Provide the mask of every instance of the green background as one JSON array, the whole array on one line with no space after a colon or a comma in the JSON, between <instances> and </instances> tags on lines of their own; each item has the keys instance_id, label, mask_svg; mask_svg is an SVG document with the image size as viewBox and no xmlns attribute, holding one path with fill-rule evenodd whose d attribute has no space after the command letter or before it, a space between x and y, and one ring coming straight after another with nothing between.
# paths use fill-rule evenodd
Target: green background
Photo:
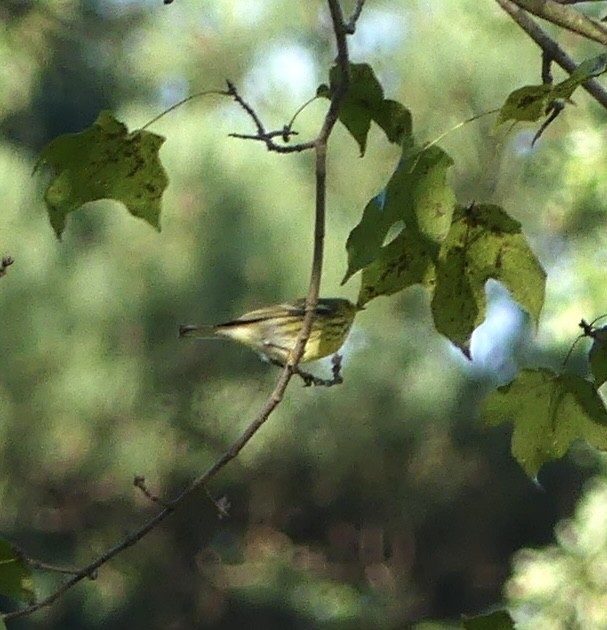
<instances>
[{"instance_id":1,"label":"green background","mask_svg":"<svg viewBox=\"0 0 607 630\"><path fill-rule=\"evenodd\" d=\"M159 233L112 202L96 202L69 216L62 242L56 240L42 204L45 175L30 176L41 147L61 133L81 131L105 108L134 130L190 92L222 88L231 78L270 128L280 128L327 77L334 57L327 9L321 0L293 3L276 0L193 1L43 0L7 0L0 7L0 197L0 253L16 260L0 283L0 533L38 560L80 567L139 525L155 509L131 483L139 473L157 495L170 496L216 459L258 411L278 374L240 346L177 340L178 324L220 321L265 304L306 294L311 255L314 188L312 154L278 156L259 144L226 137L229 132L253 132L250 121L230 100L211 97L188 103L150 129L168 138L160 154L170 178ZM498 319L471 365L433 330L427 296L421 289L374 301L358 318L345 353L344 385L328 390L291 387L283 404L242 453L207 489L216 500L226 495L231 507L224 520L202 490L151 535L102 569L96 582L84 582L47 611L8 624L10 628L342 628L452 627L461 613L476 614L506 597L511 604L535 602L542 611L566 624L573 598L547 596L545 606L524 571L531 559L518 549L558 544L537 554L544 566L573 554L586 576L585 554L574 553L558 520L570 516L587 478L604 470L603 458L580 444L562 461L543 467L537 488L509 455L510 428L483 428L476 411L484 394L524 364L558 366L576 335L577 321L605 313L605 113L582 91L532 150L533 125L497 132L490 116L451 134L440 144L456 161L450 173L460 202L498 202L519 222L548 273L547 299L537 338L503 304L499 290L493 302ZM539 51L491 1L433 2L369 1L351 43L351 61L371 63L387 93L411 109L417 141L430 140L468 117L500 106L513 89L540 82ZM365 158L343 127L337 126L330 145L326 258L322 295L357 298L358 275L339 288L346 266L345 241L369 198L381 190L396 165L399 150L372 128ZM327 104L322 99L302 113L297 126L301 140L315 136ZM581 60L598 51L564 35L559 39ZM593 577L578 583L594 604L602 591ZM36 579L40 595L51 591L58 579L41 572ZM597 547L583 553L605 556L607 538L597 534ZM578 517L580 529L593 521L590 507ZM582 371L579 349L571 361ZM3 612L15 604L1 599Z\"/></svg>"}]
</instances>

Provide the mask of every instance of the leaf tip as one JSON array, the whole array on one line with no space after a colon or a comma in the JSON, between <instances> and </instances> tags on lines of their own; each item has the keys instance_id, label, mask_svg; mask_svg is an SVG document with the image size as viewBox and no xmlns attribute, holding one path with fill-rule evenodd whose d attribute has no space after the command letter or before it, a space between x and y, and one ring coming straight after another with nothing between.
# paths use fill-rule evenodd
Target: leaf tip
<instances>
[{"instance_id":1,"label":"leaf tip","mask_svg":"<svg viewBox=\"0 0 607 630\"><path fill-rule=\"evenodd\" d=\"M352 276L353 274L353 272L349 269L348 269L341 281L340 284L340 286L344 286Z\"/></svg>"}]
</instances>

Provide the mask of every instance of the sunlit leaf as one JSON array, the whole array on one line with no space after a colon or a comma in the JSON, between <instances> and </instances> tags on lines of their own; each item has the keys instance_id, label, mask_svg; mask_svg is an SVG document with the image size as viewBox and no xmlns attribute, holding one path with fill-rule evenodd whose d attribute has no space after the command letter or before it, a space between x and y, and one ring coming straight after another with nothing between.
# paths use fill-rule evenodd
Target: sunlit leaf
<instances>
[{"instance_id":1,"label":"sunlit leaf","mask_svg":"<svg viewBox=\"0 0 607 630\"><path fill-rule=\"evenodd\" d=\"M339 114L339 119L359 145L361 157L365 153L368 133L371 125L371 121L375 121L383 130L390 142L399 144L403 144L404 140L411 135L412 126L410 113L403 105L398 102L384 98L383 89L369 64L350 64L350 86L340 105ZM330 86L323 84L318 87L317 96L331 98L341 81L341 69L335 64L330 71Z\"/></svg>"},{"instance_id":2,"label":"sunlit leaf","mask_svg":"<svg viewBox=\"0 0 607 630\"><path fill-rule=\"evenodd\" d=\"M404 150L402 159L390 180L386 189L385 211L387 215L404 221L407 229L416 231L425 239L432 243L439 244L445 239L449 231L456 204L455 195L448 181L448 170L454 163L449 155L436 145L422 150Z\"/></svg>"},{"instance_id":3,"label":"sunlit leaf","mask_svg":"<svg viewBox=\"0 0 607 630\"><path fill-rule=\"evenodd\" d=\"M447 172L453 162L449 156L437 146L425 149L405 150L401 159L387 186L385 193L374 198L367 205L360 222L350 233L346 246L348 254L348 270L341 284L346 282L353 274L371 264L382 252L382 246L391 227L399 221L403 221L413 240L418 239L420 247L431 254L434 246L434 257L438 254L439 244L448 234L455 205L455 196L447 180ZM391 264L384 253L381 267Z\"/></svg>"},{"instance_id":4,"label":"sunlit leaf","mask_svg":"<svg viewBox=\"0 0 607 630\"><path fill-rule=\"evenodd\" d=\"M60 237L65 227L66 215L88 202L101 199L112 199L123 203L132 215L142 218L158 230L162 195L168 184L168 178L159 158L159 150L165 139L151 132L138 130L129 133L125 125L116 120L109 111L103 111L91 127L80 133L62 135L51 141L42 151L36 169L44 163L53 170L53 177L44 194L51 224L57 236Z\"/></svg>"},{"instance_id":5,"label":"sunlit leaf","mask_svg":"<svg viewBox=\"0 0 607 630\"><path fill-rule=\"evenodd\" d=\"M560 83L554 86L553 91L552 98L556 98L569 99L577 87L586 81L603 73L607 70L607 54L602 54L592 58L588 59L582 62L569 77Z\"/></svg>"},{"instance_id":6,"label":"sunlit leaf","mask_svg":"<svg viewBox=\"0 0 607 630\"><path fill-rule=\"evenodd\" d=\"M548 84L525 86L514 91L508 96L498 115L496 126L510 120L515 121L538 121L556 110L550 105L560 99L569 100L576 89L584 82L603 73L607 70L607 54L602 54L581 63L567 79L555 85ZM548 123L543 126L545 130Z\"/></svg>"},{"instance_id":7,"label":"sunlit leaf","mask_svg":"<svg viewBox=\"0 0 607 630\"><path fill-rule=\"evenodd\" d=\"M537 121L544 116L548 105L552 97L552 85L542 84L544 85L525 86L514 91L509 95L500 110L496 124L498 126L503 123L510 120L515 121Z\"/></svg>"},{"instance_id":8,"label":"sunlit leaf","mask_svg":"<svg viewBox=\"0 0 607 630\"><path fill-rule=\"evenodd\" d=\"M543 464L551 460L561 458L576 439L583 439L600 450L607 450L607 413L593 383L574 375L559 375L547 369L527 370L522 371L514 381L487 396L482 406L481 413L484 421L491 426L512 420L514 426L512 441L512 454L530 477L535 477Z\"/></svg>"},{"instance_id":9,"label":"sunlit leaf","mask_svg":"<svg viewBox=\"0 0 607 630\"><path fill-rule=\"evenodd\" d=\"M468 356L470 338L474 329L482 323L486 314L485 284L490 277L503 283L517 302L528 312L537 324L544 300L546 275L522 233L520 224L509 216L500 207L486 204L460 208L455 216L451 230L441 249L437 265L435 290L431 306L437 331L446 336Z\"/></svg>"},{"instance_id":10,"label":"sunlit leaf","mask_svg":"<svg viewBox=\"0 0 607 630\"><path fill-rule=\"evenodd\" d=\"M504 610L500 610L484 615L464 618L462 621L463 630L514 630L515 628L514 622L508 612Z\"/></svg>"},{"instance_id":11,"label":"sunlit leaf","mask_svg":"<svg viewBox=\"0 0 607 630\"><path fill-rule=\"evenodd\" d=\"M433 286L434 282L435 272L433 249L416 234L404 229L391 243L381 249L379 256L369 265L363 269L358 301L361 306L367 303L375 297L391 295L415 284L422 284L426 286Z\"/></svg>"},{"instance_id":12,"label":"sunlit leaf","mask_svg":"<svg viewBox=\"0 0 607 630\"><path fill-rule=\"evenodd\" d=\"M29 567L27 563L20 552L16 549L6 540L0 538L0 594L4 595L11 598L29 603L33 603L35 599L33 578Z\"/></svg>"}]
</instances>

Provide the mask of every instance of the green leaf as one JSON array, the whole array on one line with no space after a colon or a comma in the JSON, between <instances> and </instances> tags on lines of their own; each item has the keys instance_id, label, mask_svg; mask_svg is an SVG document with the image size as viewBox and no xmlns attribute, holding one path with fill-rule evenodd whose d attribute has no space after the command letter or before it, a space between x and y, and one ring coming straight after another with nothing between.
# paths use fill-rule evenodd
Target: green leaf
<instances>
[{"instance_id":1,"label":"green leaf","mask_svg":"<svg viewBox=\"0 0 607 630\"><path fill-rule=\"evenodd\" d=\"M375 260L380 254L382 245L390 227L395 222L393 218L387 216L384 211L382 195L373 198L367 203L360 222L350 233L346 243L346 248L348 255L348 269L342 281L342 286L355 273Z\"/></svg>"},{"instance_id":2,"label":"green leaf","mask_svg":"<svg viewBox=\"0 0 607 630\"><path fill-rule=\"evenodd\" d=\"M602 54L592 58L588 59L581 63L567 79L553 87L553 91L552 98L555 99L559 98L568 100L578 86L586 81L603 73L607 70L607 54Z\"/></svg>"},{"instance_id":3,"label":"green leaf","mask_svg":"<svg viewBox=\"0 0 607 630\"><path fill-rule=\"evenodd\" d=\"M384 99L376 109L372 111L372 120L384 131L389 142L396 144L403 145L406 139L412 139L412 119L410 111L404 107L401 103L390 99Z\"/></svg>"},{"instance_id":4,"label":"green leaf","mask_svg":"<svg viewBox=\"0 0 607 630\"><path fill-rule=\"evenodd\" d=\"M359 145L361 157L365 153L368 133L373 119L384 131L389 141L393 143L402 144L406 138L411 136L412 125L410 112L401 104L392 100L385 100L383 90L370 65L366 64L350 64L350 83L349 88L340 105L339 114L339 119ZM334 65L330 71L330 88L325 84L320 85L317 90L317 96L331 98L342 79L340 66Z\"/></svg>"},{"instance_id":5,"label":"green leaf","mask_svg":"<svg viewBox=\"0 0 607 630\"><path fill-rule=\"evenodd\" d=\"M419 150L405 149L401 160L387 186L385 194L375 197L367 204L360 222L350 233L346 246L348 257L348 267L342 285L355 273L372 263L382 252L382 246L391 227L399 221L405 221L405 229L412 232L412 236L420 239L420 246L430 253L434 245L436 257L440 243L448 234L455 205L455 196L447 181L447 171L453 163L450 157L437 146ZM385 256L382 264L390 264Z\"/></svg>"},{"instance_id":6,"label":"green leaf","mask_svg":"<svg viewBox=\"0 0 607 630\"><path fill-rule=\"evenodd\" d=\"M607 382L607 326L602 328L592 330L593 343L589 353L589 360L592 373L595 380L595 385L598 389L603 383Z\"/></svg>"},{"instance_id":7,"label":"green leaf","mask_svg":"<svg viewBox=\"0 0 607 630\"><path fill-rule=\"evenodd\" d=\"M358 299L358 303L361 307L377 296L388 296L416 284L422 284L429 287L434 286L435 270L433 249L416 234L404 230L390 243L381 249L379 256L371 264L364 268Z\"/></svg>"},{"instance_id":8,"label":"green leaf","mask_svg":"<svg viewBox=\"0 0 607 630\"><path fill-rule=\"evenodd\" d=\"M552 85L542 84L544 85L525 86L514 91L507 97L506 101L500 110L496 124L496 127L509 120L518 121L537 121L544 116L548 105L552 98Z\"/></svg>"},{"instance_id":9,"label":"green leaf","mask_svg":"<svg viewBox=\"0 0 607 630\"><path fill-rule=\"evenodd\" d=\"M468 356L470 338L473 331L485 318L486 306L485 283L490 278L500 281L508 288L512 296L531 316L537 324L544 300L546 274L522 234L520 224L509 216L498 206L488 204L459 208L448 236L441 248L436 271L436 285L431 305L435 326L440 333L446 336Z\"/></svg>"},{"instance_id":10,"label":"green leaf","mask_svg":"<svg viewBox=\"0 0 607 630\"><path fill-rule=\"evenodd\" d=\"M593 383L574 375L559 375L547 369L528 369L522 371L514 381L490 394L482 404L481 413L484 421L491 426L512 420L514 426L512 441L512 454L530 477L535 477L543 463L562 457L575 440L583 439L600 450L607 450L607 413Z\"/></svg>"},{"instance_id":11,"label":"green leaf","mask_svg":"<svg viewBox=\"0 0 607 630\"><path fill-rule=\"evenodd\" d=\"M554 86L549 84L525 86L514 91L507 97L506 101L500 110L496 124L496 127L509 120L518 121L538 121L551 112L550 104L557 99L569 100L577 87L586 81L603 73L607 70L607 54L602 54L582 62L568 78Z\"/></svg>"},{"instance_id":12,"label":"green leaf","mask_svg":"<svg viewBox=\"0 0 607 630\"><path fill-rule=\"evenodd\" d=\"M4 539L0 539L0 594L31 604L35 601L34 586L32 574L28 565L22 554L9 542Z\"/></svg>"},{"instance_id":13,"label":"green leaf","mask_svg":"<svg viewBox=\"0 0 607 630\"><path fill-rule=\"evenodd\" d=\"M514 622L509 614L506 610L499 610L489 614L472 617L463 618L462 623L464 630L514 630L515 628Z\"/></svg>"},{"instance_id":14,"label":"green leaf","mask_svg":"<svg viewBox=\"0 0 607 630\"><path fill-rule=\"evenodd\" d=\"M440 244L446 237L449 232L456 204L455 195L447 180L449 168L453 165L453 161L449 155L437 146L433 146L417 151L405 150L401 161L391 178L386 189L385 211L387 215L404 221L407 229L414 230L431 243Z\"/></svg>"},{"instance_id":15,"label":"green leaf","mask_svg":"<svg viewBox=\"0 0 607 630\"><path fill-rule=\"evenodd\" d=\"M340 106L339 113L339 119L344 125L359 145L361 157L365 152L368 132L371 124L372 112L381 107L383 100L383 90L372 69L368 64L350 64L350 86ZM316 93L322 96L332 96L342 79L340 66L334 65L330 71L330 94L323 91Z\"/></svg>"},{"instance_id":16,"label":"green leaf","mask_svg":"<svg viewBox=\"0 0 607 630\"><path fill-rule=\"evenodd\" d=\"M101 199L112 199L123 203L132 215L145 220L158 230L162 195L168 184L168 178L159 158L159 150L166 138L147 131L137 130L129 133L125 125L116 120L109 111L102 111L94 124L83 132L63 135L54 139L42 150L40 159L34 170L44 163L52 169L54 176L45 192L45 199L51 224L57 236L61 237L66 221L66 215L88 202Z\"/></svg>"}]
</instances>

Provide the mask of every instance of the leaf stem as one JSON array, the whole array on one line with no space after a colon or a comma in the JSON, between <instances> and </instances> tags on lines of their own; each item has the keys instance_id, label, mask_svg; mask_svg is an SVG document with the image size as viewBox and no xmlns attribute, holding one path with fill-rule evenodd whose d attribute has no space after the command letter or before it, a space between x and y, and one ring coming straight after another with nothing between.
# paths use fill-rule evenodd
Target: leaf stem
<instances>
[{"instance_id":1,"label":"leaf stem","mask_svg":"<svg viewBox=\"0 0 607 630\"><path fill-rule=\"evenodd\" d=\"M230 92L218 90L208 90L195 93L177 102L169 107L142 126L139 130L144 130L152 125L169 113L180 107L188 102L197 98L211 95L226 96L231 96Z\"/></svg>"}]
</instances>

